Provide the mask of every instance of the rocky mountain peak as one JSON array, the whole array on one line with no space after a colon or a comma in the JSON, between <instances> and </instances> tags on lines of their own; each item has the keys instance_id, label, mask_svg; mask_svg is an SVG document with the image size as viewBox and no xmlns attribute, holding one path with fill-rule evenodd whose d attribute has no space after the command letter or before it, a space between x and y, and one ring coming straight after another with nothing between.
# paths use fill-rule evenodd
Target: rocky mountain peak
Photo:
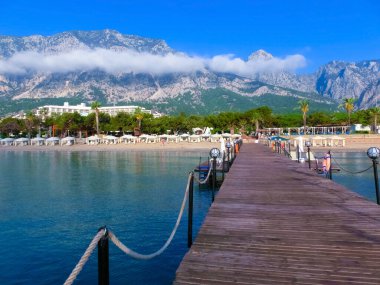
<instances>
[{"instance_id":1,"label":"rocky mountain peak","mask_svg":"<svg viewBox=\"0 0 380 285\"><path fill-rule=\"evenodd\" d=\"M36 35L23 37L0 36L0 57L8 58L17 53L30 51L46 53L55 53L66 52L77 49L88 49L101 48L121 51L124 50L135 50L139 52L146 52L154 54L165 54L174 52L167 44L164 40L159 39L145 38L133 35L126 35L114 30L106 29L105 30L87 31L68 31L49 36Z\"/></svg>"},{"instance_id":2,"label":"rocky mountain peak","mask_svg":"<svg viewBox=\"0 0 380 285\"><path fill-rule=\"evenodd\" d=\"M251 61L257 61L261 60L262 61L269 60L273 58L273 55L269 53L264 50L261 49L254 52L249 56L248 60Z\"/></svg>"}]
</instances>

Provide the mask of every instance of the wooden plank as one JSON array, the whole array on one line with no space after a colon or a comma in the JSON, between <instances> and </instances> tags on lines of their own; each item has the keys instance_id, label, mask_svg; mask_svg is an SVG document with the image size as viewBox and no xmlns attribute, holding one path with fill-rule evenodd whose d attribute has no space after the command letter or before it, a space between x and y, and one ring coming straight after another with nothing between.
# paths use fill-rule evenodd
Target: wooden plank
<instances>
[{"instance_id":1,"label":"wooden plank","mask_svg":"<svg viewBox=\"0 0 380 285\"><path fill-rule=\"evenodd\" d=\"M225 180L192 247L184 258L176 274L174 284L380 284L380 207L374 203L319 175L307 168L307 164L300 164L274 153L266 146L255 144L245 144Z\"/></svg>"}]
</instances>

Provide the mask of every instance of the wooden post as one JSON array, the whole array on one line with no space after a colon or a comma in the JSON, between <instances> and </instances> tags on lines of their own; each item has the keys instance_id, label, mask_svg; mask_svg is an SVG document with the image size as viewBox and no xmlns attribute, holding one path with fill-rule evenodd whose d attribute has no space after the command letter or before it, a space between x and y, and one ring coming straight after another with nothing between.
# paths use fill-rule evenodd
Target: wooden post
<instances>
[{"instance_id":1,"label":"wooden post","mask_svg":"<svg viewBox=\"0 0 380 285\"><path fill-rule=\"evenodd\" d=\"M191 172L191 177L189 187L188 200L189 198L188 207L188 248L190 248L192 244L192 237L193 219L193 192L194 176L194 172Z\"/></svg>"},{"instance_id":2,"label":"wooden post","mask_svg":"<svg viewBox=\"0 0 380 285\"><path fill-rule=\"evenodd\" d=\"M98 245L98 284L101 285L109 285L109 247L108 236L108 232L105 226L104 227L99 230L103 229L105 232L104 236L99 240Z\"/></svg>"},{"instance_id":3,"label":"wooden post","mask_svg":"<svg viewBox=\"0 0 380 285\"><path fill-rule=\"evenodd\" d=\"M215 196L216 179L216 158L213 158L213 167L212 165L213 169L212 170L213 174L211 175L213 175L212 184L212 202L214 202Z\"/></svg>"}]
</instances>

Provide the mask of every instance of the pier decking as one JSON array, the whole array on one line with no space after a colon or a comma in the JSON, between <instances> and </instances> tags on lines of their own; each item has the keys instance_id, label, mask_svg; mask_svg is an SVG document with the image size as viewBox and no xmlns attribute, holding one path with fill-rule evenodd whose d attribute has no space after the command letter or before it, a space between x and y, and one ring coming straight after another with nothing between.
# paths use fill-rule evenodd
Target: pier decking
<instances>
[{"instance_id":1,"label":"pier decking","mask_svg":"<svg viewBox=\"0 0 380 285\"><path fill-rule=\"evenodd\" d=\"M192 247L186 255L177 271L174 284L343 284L380 284L380 207L341 186L310 171L305 164L299 164L275 153L265 146L256 144L245 144L225 180Z\"/></svg>"}]
</instances>

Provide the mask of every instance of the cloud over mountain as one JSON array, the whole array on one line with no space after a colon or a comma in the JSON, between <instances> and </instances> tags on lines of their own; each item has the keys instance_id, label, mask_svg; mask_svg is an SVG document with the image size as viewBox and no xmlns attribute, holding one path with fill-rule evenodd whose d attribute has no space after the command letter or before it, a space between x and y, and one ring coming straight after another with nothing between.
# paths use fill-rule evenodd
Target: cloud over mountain
<instances>
[{"instance_id":1,"label":"cloud over mountain","mask_svg":"<svg viewBox=\"0 0 380 285\"><path fill-rule=\"evenodd\" d=\"M110 73L146 73L158 75L173 73L191 73L197 71L201 71L210 70L216 72L232 73L240 76L251 77L260 72L275 72L285 70L289 70L293 71L297 69L305 66L306 60L302 55L293 55L282 58L259 59L246 61L231 55L218 55L210 58L191 56L181 53L154 54L146 52L139 52L132 50L117 51L101 48L93 49L78 49L65 52L55 53L44 53L32 51L14 53L11 57L0 59L0 74L24 74L28 72L45 73L60 73L89 71L98 69Z\"/></svg>"}]
</instances>

